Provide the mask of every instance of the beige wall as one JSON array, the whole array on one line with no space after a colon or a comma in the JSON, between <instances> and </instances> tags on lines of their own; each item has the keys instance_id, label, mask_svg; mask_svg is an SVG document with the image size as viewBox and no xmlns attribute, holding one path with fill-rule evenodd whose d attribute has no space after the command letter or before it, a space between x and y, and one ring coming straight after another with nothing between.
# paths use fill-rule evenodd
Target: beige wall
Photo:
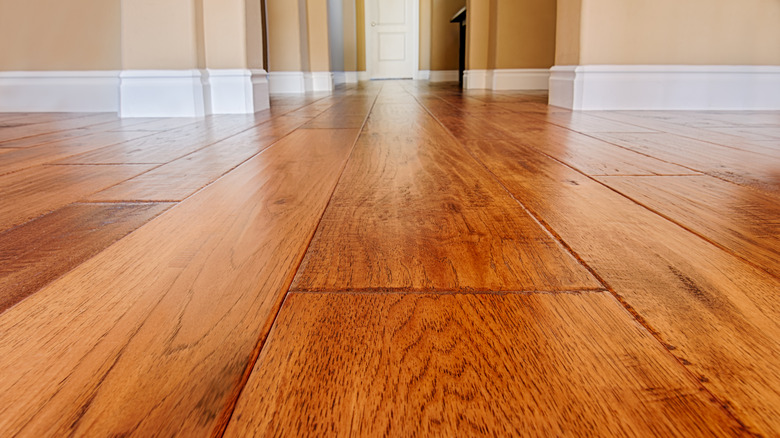
<instances>
[{"instance_id":1,"label":"beige wall","mask_svg":"<svg viewBox=\"0 0 780 438\"><path fill-rule=\"evenodd\" d=\"M300 51L301 43L300 21L299 17L298 0L266 0L267 11L268 41L268 71L302 71L301 55Z\"/></svg>"},{"instance_id":2,"label":"beige wall","mask_svg":"<svg viewBox=\"0 0 780 438\"><path fill-rule=\"evenodd\" d=\"M342 14L343 12L342 23L343 39L344 71L352 72L357 70L357 61L358 57L357 42L357 36L356 5L354 0L344 0L342 7Z\"/></svg>"},{"instance_id":3,"label":"beige wall","mask_svg":"<svg viewBox=\"0 0 780 438\"><path fill-rule=\"evenodd\" d=\"M326 0L306 0L307 9L306 12L306 21L307 25L306 32L308 39L308 59L309 71L316 72L323 72L330 71L330 62L328 36L327 4Z\"/></svg>"},{"instance_id":4,"label":"beige wall","mask_svg":"<svg viewBox=\"0 0 780 438\"><path fill-rule=\"evenodd\" d=\"M582 0L558 0L557 5L555 65L578 65L580 62L580 24Z\"/></svg>"},{"instance_id":5,"label":"beige wall","mask_svg":"<svg viewBox=\"0 0 780 438\"><path fill-rule=\"evenodd\" d=\"M206 67L216 69L247 68L246 25L246 11L244 0L201 0L203 4L203 32L205 63Z\"/></svg>"},{"instance_id":6,"label":"beige wall","mask_svg":"<svg viewBox=\"0 0 780 438\"><path fill-rule=\"evenodd\" d=\"M780 65L780 0L664 0L642 1L610 0L582 0L582 11L580 64L677 64L710 65Z\"/></svg>"},{"instance_id":7,"label":"beige wall","mask_svg":"<svg viewBox=\"0 0 780 438\"><path fill-rule=\"evenodd\" d=\"M431 27L432 23L432 19L431 15L432 11L432 4L433 0L420 0L419 25L419 55L418 60L419 70L431 70L431 45L432 31Z\"/></svg>"},{"instance_id":8,"label":"beige wall","mask_svg":"<svg viewBox=\"0 0 780 438\"><path fill-rule=\"evenodd\" d=\"M556 5L554 1L546 0L469 0L467 19L467 69L475 70L494 69L545 68L551 67L555 60L556 14Z\"/></svg>"},{"instance_id":9,"label":"beige wall","mask_svg":"<svg viewBox=\"0 0 780 438\"><path fill-rule=\"evenodd\" d=\"M459 24L449 22L454 15L466 4L465 0L432 0L431 19L430 62L430 70L458 70L459 35Z\"/></svg>"},{"instance_id":10,"label":"beige wall","mask_svg":"<svg viewBox=\"0 0 780 438\"><path fill-rule=\"evenodd\" d=\"M202 55L198 41L199 33L196 24L201 13L194 0L137 0L121 2L122 69L188 69L200 67L203 61L199 59Z\"/></svg>"},{"instance_id":11,"label":"beige wall","mask_svg":"<svg viewBox=\"0 0 780 438\"><path fill-rule=\"evenodd\" d=\"M357 59L357 71L366 71L366 64L365 49L366 45L365 36L365 4L364 0L355 0L356 14L356 37Z\"/></svg>"},{"instance_id":12,"label":"beige wall","mask_svg":"<svg viewBox=\"0 0 780 438\"><path fill-rule=\"evenodd\" d=\"M495 16L496 48L494 69L549 68L554 64L555 59L556 17L556 2L551 0L499 0Z\"/></svg>"},{"instance_id":13,"label":"beige wall","mask_svg":"<svg viewBox=\"0 0 780 438\"><path fill-rule=\"evenodd\" d=\"M0 70L7 71L62 70L117 70L121 68L120 47L120 0L0 0Z\"/></svg>"}]
</instances>

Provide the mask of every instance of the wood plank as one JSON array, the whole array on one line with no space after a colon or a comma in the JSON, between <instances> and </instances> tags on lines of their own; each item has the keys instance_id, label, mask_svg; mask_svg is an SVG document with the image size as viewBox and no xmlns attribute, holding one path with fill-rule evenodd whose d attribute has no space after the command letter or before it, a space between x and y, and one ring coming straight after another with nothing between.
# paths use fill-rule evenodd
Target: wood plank
<instances>
[{"instance_id":1,"label":"wood plank","mask_svg":"<svg viewBox=\"0 0 780 438\"><path fill-rule=\"evenodd\" d=\"M780 278L780 204L777 198L748 188L706 176L685 177L600 177L600 181L623 194L735 253Z\"/></svg>"},{"instance_id":2,"label":"wood plank","mask_svg":"<svg viewBox=\"0 0 780 438\"><path fill-rule=\"evenodd\" d=\"M17 171L28 168L61 160L65 158L101 148L142 138L151 135L152 132L134 131L126 132L104 132L72 138L67 138L38 146L21 148L5 154L0 162L0 175Z\"/></svg>"},{"instance_id":3,"label":"wood plank","mask_svg":"<svg viewBox=\"0 0 780 438\"><path fill-rule=\"evenodd\" d=\"M58 120L42 123L26 124L17 126L7 127L0 129L0 142L39 135L54 132L72 129L117 120L118 116L114 113L100 113L66 118L62 120Z\"/></svg>"},{"instance_id":4,"label":"wood plank","mask_svg":"<svg viewBox=\"0 0 780 438\"><path fill-rule=\"evenodd\" d=\"M689 168L715 177L775 194L780 194L780 180L777 175L780 164L780 156L744 151L666 133L643 134L637 133L599 133L591 135L602 140L663 160Z\"/></svg>"},{"instance_id":5,"label":"wood plank","mask_svg":"<svg viewBox=\"0 0 780 438\"><path fill-rule=\"evenodd\" d=\"M0 315L0 430L9 435L172 436L207 436L222 428L257 353L258 343L263 341L354 142L357 130L317 130L298 130L195 195L181 203Z\"/></svg>"},{"instance_id":6,"label":"wood plank","mask_svg":"<svg viewBox=\"0 0 780 438\"><path fill-rule=\"evenodd\" d=\"M210 116L193 125L189 125L176 129L166 131L132 141L106 147L74 156L58 161L57 164L163 164L191 153L251 128L256 125L253 115L232 115L230 116Z\"/></svg>"},{"instance_id":7,"label":"wood plank","mask_svg":"<svg viewBox=\"0 0 780 438\"><path fill-rule=\"evenodd\" d=\"M0 232L41 215L58 209L68 204L81 200L89 195L144 172L153 167L149 165L117 165L113 166L40 166L5 175L0 176Z\"/></svg>"},{"instance_id":8,"label":"wood plank","mask_svg":"<svg viewBox=\"0 0 780 438\"><path fill-rule=\"evenodd\" d=\"M711 436L744 436L748 435L655 340L608 293L504 295L292 294L288 297L242 395L225 437L273 435L300 436L316 432L337 436Z\"/></svg>"},{"instance_id":9,"label":"wood plank","mask_svg":"<svg viewBox=\"0 0 780 438\"><path fill-rule=\"evenodd\" d=\"M511 142L469 141L466 145L512 193L542 220L633 309L668 347L740 420L749 425L753 432L770 435L780 427L780 304L776 299L780 281L765 272L751 266L593 180L529 148Z\"/></svg>"},{"instance_id":10,"label":"wood plank","mask_svg":"<svg viewBox=\"0 0 780 438\"><path fill-rule=\"evenodd\" d=\"M88 199L92 201L124 201L133 200L156 201L163 200L174 201L184 199L250 158L259 153L304 123L308 119L292 116L281 116L257 127L248 130L154 169L150 171L92 195Z\"/></svg>"},{"instance_id":11,"label":"wood plank","mask_svg":"<svg viewBox=\"0 0 780 438\"><path fill-rule=\"evenodd\" d=\"M292 290L338 291L343 290L466 291L574 290L601 288L600 284L549 234L524 211L520 205L417 104L381 103L403 101L412 97L383 89L368 120L293 284Z\"/></svg>"},{"instance_id":12,"label":"wood plank","mask_svg":"<svg viewBox=\"0 0 780 438\"><path fill-rule=\"evenodd\" d=\"M639 126L598 117L589 113L585 114L581 112L575 111L573 112L553 112L541 114L530 114L541 120L582 133L613 132L657 132L654 130Z\"/></svg>"},{"instance_id":13,"label":"wood plank","mask_svg":"<svg viewBox=\"0 0 780 438\"><path fill-rule=\"evenodd\" d=\"M35 147L50 143L73 139L104 132L111 131L155 131L146 127L159 123L161 119L133 118L126 118L88 126L47 133L39 135L1 142L0 143L0 149L5 148L22 148ZM158 129L157 131L161 131L165 129Z\"/></svg>"},{"instance_id":14,"label":"wood plank","mask_svg":"<svg viewBox=\"0 0 780 438\"><path fill-rule=\"evenodd\" d=\"M163 203L124 204L113 203L109 204L72 204L0 234L0 313L14 305L150 220L172 205Z\"/></svg>"}]
</instances>

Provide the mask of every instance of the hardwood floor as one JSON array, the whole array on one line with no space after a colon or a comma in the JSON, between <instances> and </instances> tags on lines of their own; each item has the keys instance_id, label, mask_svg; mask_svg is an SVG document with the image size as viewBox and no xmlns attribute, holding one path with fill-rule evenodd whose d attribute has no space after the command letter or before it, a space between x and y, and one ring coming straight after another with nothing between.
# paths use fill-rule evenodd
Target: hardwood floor
<instances>
[{"instance_id":1,"label":"hardwood floor","mask_svg":"<svg viewBox=\"0 0 780 438\"><path fill-rule=\"evenodd\" d=\"M462 92L451 85L385 81L340 88L332 95L274 97L271 109L251 116L212 116L200 119L121 119L109 114L0 114L0 435L23 436L470 435L509 436L779 436L780 425L780 112L574 112L547 106L544 92Z\"/></svg>"}]
</instances>

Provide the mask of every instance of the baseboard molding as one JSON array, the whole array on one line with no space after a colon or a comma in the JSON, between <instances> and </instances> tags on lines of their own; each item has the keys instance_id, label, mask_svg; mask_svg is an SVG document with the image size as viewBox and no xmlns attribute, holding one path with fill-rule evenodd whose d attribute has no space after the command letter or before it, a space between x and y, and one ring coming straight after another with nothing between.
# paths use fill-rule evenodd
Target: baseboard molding
<instances>
[{"instance_id":1,"label":"baseboard molding","mask_svg":"<svg viewBox=\"0 0 780 438\"><path fill-rule=\"evenodd\" d=\"M299 71L288 71L284 72L268 72L269 91L272 94L305 93L306 90L304 77L304 73Z\"/></svg>"},{"instance_id":2,"label":"baseboard molding","mask_svg":"<svg viewBox=\"0 0 780 438\"><path fill-rule=\"evenodd\" d=\"M550 69L496 69L494 70L468 70L464 72L464 88L469 89L510 90L548 90L550 74Z\"/></svg>"},{"instance_id":3,"label":"baseboard molding","mask_svg":"<svg viewBox=\"0 0 780 438\"><path fill-rule=\"evenodd\" d=\"M413 76L413 80L421 80L426 81L430 80L430 76L431 72L430 70L418 70Z\"/></svg>"},{"instance_id":4,"label":"baseboard molding","mask_svg":"<svg viewBox=\"0 0 780 438\"><path fill-rule=\"evenodd\" d=\"M320 92L324 91L331 92L334 86L334 82L333 73L329 72L305 72L304 77L305 91L310 92Z\"/></svg>"},{"instance_id":5,"label":"baseboard molding","mask_svg":"<svg viewBox=\"0 0 780 438\"><path fill-rule=\"evenodd\" d=\"M131 70L123 71L120 75L120 117L196 117L208 114L207 107L210 97L207 79L201 70L194 69L190 70Z\"/></svg>"},{"instance_id":6,"label":"baseboard molding","mask_svg":"<svg viewBox=\"0 0 780 438\"><path fill-rule=\"evenodd\" d=\"M116 112L119 107L119 71L13 71L11 72L0 72L0 112Z\"/></svg>"},{"instance_id":7,"label":"baseboard molding","mask_svg":"<svg viewBox=\"0 0 780 438\"><path fill-rule=\"evenodd\" d=\"M371 79L367 71L359 71L358 74L358 80L361 81L370 81Z\"/></svg>"},{"instance_id":8,"label":"baseboard molding","mask_svg":"<svg viewBox=\"0 0 780 438\"><path fill-rule=\"evenodd\" d=\"M429 73L429 82L458 82L458 70L431 70Z\"/></svg>"},{"instance_id":9,"label":"baseboard molding","mask_svg":"<svg viewBox=\"0 0 780 438\"><path fill-rule=\"evenodd\" d=\"M349 72L333 72L333 81L334 85L347 84L354 84L358 83L358 72L351 71Z\"/></svg>"},{"instance_id":10,"label":"baseboard molding","mask_svg":"<svg viewBox=\"0 0 780 438\"><path fill-rule=\"evenodd\" d=\"M206 74L206 82L209 88L210 104L210 114L251 114L261 110L269 108L269 95L267 73L263 70L231 69L207 69Z\"/></svg>"},{"instance_id":11,"label":"baseboard molding","mask_svg":"<svg viewBox=\"0 0 780 438\"><path fill-rule=\"evenodd\" d=\"M549 104L576 110L780 110L780 66L699 66L677 65L600 65L596 66L556 66L551 69Z\"/></svg>"}]
</instances>

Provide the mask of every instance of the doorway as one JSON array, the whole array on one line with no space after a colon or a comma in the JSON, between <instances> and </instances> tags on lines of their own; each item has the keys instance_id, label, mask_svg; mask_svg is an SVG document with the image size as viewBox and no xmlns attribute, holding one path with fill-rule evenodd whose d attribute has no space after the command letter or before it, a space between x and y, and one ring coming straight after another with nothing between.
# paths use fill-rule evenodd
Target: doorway
<instances>
[{"instance_id":1,"label":"doorway","mask_svg":"<svg viewBox=\"0 0 780 438\"><path fill-rule=\"evenodd\" d=\"M366 58L366 68L370 79L410 79L415 77L418 69L419 43L419 0L365 0Z\"/></svg>"}]
</instances>

